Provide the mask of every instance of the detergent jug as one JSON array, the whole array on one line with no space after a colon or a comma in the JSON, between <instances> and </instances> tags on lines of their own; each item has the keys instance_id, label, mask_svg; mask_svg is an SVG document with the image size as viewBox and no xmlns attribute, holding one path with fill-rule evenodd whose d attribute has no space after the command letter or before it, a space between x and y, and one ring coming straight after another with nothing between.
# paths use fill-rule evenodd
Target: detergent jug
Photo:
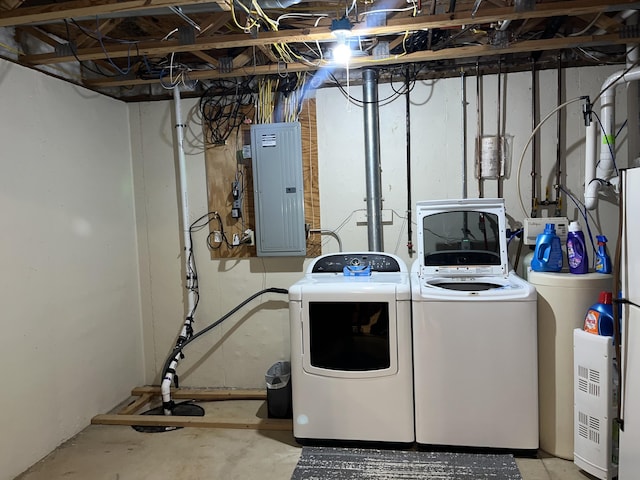
<instances>
[{"instance_id":1,"label":"detergent jug","mask_svg":"<svg viewBox=\"0 0 640 480\"><path fill-rule=\"evenodd\" d=\"M569 226L566 245L567 249L567 258L570 272L574 274L583 274L588 273L588 257L584 235L578 222L572 221Z\"/></svg>"},{"instance_id":2,"label":"detergent jug","mask_svg":"<svg viewBox=\"0 0 640 480\"><path fill-rule=\"evenodd\" d=\"M534 251L534 255L531 261L531 270L539 272L558 272L562 270L563 262L563 255L560 238L556 233L554 224L546 223L544 232L538 235L536 241L536 246Z\"/></svg>"}]
</instances>

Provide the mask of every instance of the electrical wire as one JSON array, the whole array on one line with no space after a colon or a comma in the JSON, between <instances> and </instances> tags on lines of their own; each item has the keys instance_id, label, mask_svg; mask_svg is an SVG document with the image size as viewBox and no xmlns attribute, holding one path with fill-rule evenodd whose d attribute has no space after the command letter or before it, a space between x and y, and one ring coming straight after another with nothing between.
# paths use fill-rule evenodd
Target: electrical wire
<instances>
[{"instance_id":1,"label":"electrical wire","mask_svg":"<svg viewBox=\"0 0 640 480\"><path fill-rule=\"evenodd\" d=\"M251 89L252 76L241 81L221 80L213 82L200 98L199 107L203 119L205 141L215 145L224 145L229 136L243 124L245 118L250 117L250 112L246 113L244 107L254 107L254 96Z\"/></svg>"},{"instance_id":2,"label":"electrical wire","mask_svg":"<svg viewBox=\"0 0 640 480\"><path fill-rule=\"evenodd\" d=\"M83 68L91 72L101 76L109 78L113 78L121 76L120 74L114 74L106 73L99 68L97 64L94 61L93 64L96 68L90 67L88 63L83 61L78 57L77 52L77 48L73 42L69 39L68 45L71 52L73 56L79 64L81 68ZM72 38L71 37L68 20L64 19L64 22L68 39Z\"/></svg>"},{"instance_id":3,"label":"electrical wire","mask_svg":"<svg viewBox=\"0 0 640 480\"><path fill-rule=\"evenodd\" d=\"M602 123L600 118L595 111L590 112L595 116L600 127L602 134L602 138L607 146L612 159L612 163L613 163L616 176L619 174L618 169L616 162L614 150L613 151L614 146L610 143L608 134L605 130ZM599 160L596 166L600 164L600 160Z\"/></svg>"},{"instance_id":4,"label":"electrical wire","mask_svg":"<svg viewBox=\"0 0 640 480\"><path fill-rule=\"evenodd\" d=\"M368 102L351 96L344 88L336 77L331 72L329 75L344 97L351 103L358 106L363 106L367 104L378 104L380 107L391 103L406 94L406 88L404 88L397 90L392 86L393 94L383 99L379 99L374 102ZM414 72L409 92L411 92L415 86L417 80L417 76L422 67ZM402 73L402 69L397 69Z\"/></svg>"},{"instance_id":5,"label":"electrical wire","mask_svg":"<svg viewBox=\"0 0 640 480\"><path fill-rule=\"evenodd\" d=\"M198 276L195 258L193 250L193 233L200 231L204 228L214 219L219 217L218 212L208 212L191 223L188 230L190 247L187 252L187 279L189 279L187 289L194 294L194 304L187 317L191 319L191 323L188 325L187 340L193 332L192 327L194 320L195 312L199 303L199 287ZM203 223L199 223L205 219L207 220Z\"/></svg>"},{"instance_id":6,"label":"electrical wire","mask_svg":"<svg viewBox=\"0 0 640 480\"><path fill-rule=\"evenodd\" d=\"M519 203L525 218L530 214L525 209L522 197L522 193L520 183L520 179L522 167L524 161L524 157L528 148L528 147L535 136L544 123L550 118L559 110L577 101L585 100L588 97L576 97L571 99L556 107L544 117L532 131L524 147L518 163L516 178L516 185Z\"/></svg>"},{"instance_id":7,"label":"electrical wire","mask_svg":"<svg viewBox=\"0 0 640 480\"><path fill-rule=\"evenodd\" d=\"M595 261L595 255L597 251L593 238L587 213L587 210L584 204L577 199L575 197L571 192L564 187L560 185L560 189L573 201L582 217L583 217L592 248L594 254L593 261Z\"/></svg>"},{"instance_id":8,"label":"electrical wire","mask_svg":"<svg viewBox=\"0 0 640 480\"><path fill-rule=\"evenodd\" d=\"M165 377L169 369L171 364L178 355L181 355L185 347L197 339L217 326L242 308L256 298L267 293L275 293L287 295L289 290L281 288L272 287L270 288L264 289L250 296L216 321L194 334L172 350L165 362L161 372L162 373L161 378Z\"/></svg>"}]
</instances>

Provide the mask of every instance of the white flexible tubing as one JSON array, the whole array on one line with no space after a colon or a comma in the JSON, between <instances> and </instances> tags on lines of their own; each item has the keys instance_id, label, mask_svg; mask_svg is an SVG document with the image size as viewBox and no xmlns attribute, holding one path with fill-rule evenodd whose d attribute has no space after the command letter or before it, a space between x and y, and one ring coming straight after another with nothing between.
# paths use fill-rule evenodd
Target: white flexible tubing
<instances>
[{"instance_id":1,"label":"white flexible tubing","mask_svg":"<svg viewBox=\"0 0 640 480\"><path fill-rule=\"evenodd\" d=\"M601 187L601 182L595 179L609 181L614 174L614 159L611 152L615 153L615 89L620 84L640 80L640 66L624 73L624 70L613 73L603 83L599 98L601 107L600 118L602 126L602 139L600 147L599 160L596 164L597 149L592 151L587 143L585 159L585 206L588 210L596 209L598 194ZM585 141L590 142L589 137Z\"/></svg>"},{"instance_id":2,"label":"white flexible tubing","mask_svg":"<svg viewBox=\"0 0 640 480\"><path fill-rule=\"evenodd\" d=\"M181 102L180 91L178 86L174 86L173 93L176 122L175 128L176 132L177 147L179 170L179 181L181 201L181 216L183 232L185 269L186 273L188 294L187 299L187 316L180 332L180 337L186 339L189 325L191 324L191 316L195 303L195 293L192 288L194 279L190 275L189 255L192 249L191 240L189 233L189 213L188 190L185 155L183 146L185 125L182 123ZM163 404L171 402L170 389L176 367L180 358L179 352L173 359L165 376L162 380L161 387L161 392ZM171 415L171 410L165 407L164 412L165 415Z\"/></svg>"},{"instance_id":3,"label":"white flexible tubing","mask_svg":"<svg viewBox=\"0 0 640 480\"><path fill-rule=\"evenodd\" d=\"M581 97L576 97L571 99L556 107L541 120L531 133L524 147L518 163L516 179L516 183L519 203L525 218L528 218L529 214L526 210L522 199L522 195L520 183L521 170L526 152L531 142L543 124L559 110L574 102L582 100L584 99Z\"/></svg>"},{"instance_id":4,"label":"white flexible tubing","mask_svg":"<svg viewBox=\"0 0 640 480\"><path fill-rule=\"evenodd\" d=\"M586 140L585 151L585 187L584 200L585 206L588 210L592 210L595 206L597 198L600 183L594 180L595 176L596 166L597 138L597 126L595 120L593 119L586 128L585 136Z\"/></svg>"}]
</instances>

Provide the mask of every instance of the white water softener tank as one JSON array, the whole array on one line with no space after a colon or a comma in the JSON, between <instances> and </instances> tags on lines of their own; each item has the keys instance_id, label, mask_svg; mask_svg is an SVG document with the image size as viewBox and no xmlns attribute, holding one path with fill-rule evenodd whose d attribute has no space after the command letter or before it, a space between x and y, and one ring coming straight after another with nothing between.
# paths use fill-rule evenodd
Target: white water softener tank
<instances>
[{"instance_id":1,"label":"white water softener tank","mask_svg":"<svg viewBox=\"0 0 640 480\"><path fill-rule=\"evenodd\" d=\"M538 293L537 313L538 327L538 352L540 449L557 457L573 460L574 444L574 424L573 420L574 398L573 386L574 382L573 367L573 329L582 328L586 313L590 306L598 300L599 291L612 291L612 275L596 273L577 275L568 273L538 272L529 270L528 281L534 285Z\"/></svg>"}]
</instances>

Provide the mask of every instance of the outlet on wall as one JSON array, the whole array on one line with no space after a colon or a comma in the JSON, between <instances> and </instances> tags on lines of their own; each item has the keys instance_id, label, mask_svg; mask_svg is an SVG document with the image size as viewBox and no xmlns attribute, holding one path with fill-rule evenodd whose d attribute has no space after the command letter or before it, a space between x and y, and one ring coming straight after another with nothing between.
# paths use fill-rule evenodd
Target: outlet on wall
<instances>
[{"instance_id":1,"label":"outlet on wall","mask_svg":"<svg viewBox=\"0 0 640 480\"><path fill-rule=\"evenodd\" d=\"M254 232L252 229L246 229L240 241L240 243L244 244L245 245L251 246L255 245L255 241Z\"/></svg>"}]
</instances>

